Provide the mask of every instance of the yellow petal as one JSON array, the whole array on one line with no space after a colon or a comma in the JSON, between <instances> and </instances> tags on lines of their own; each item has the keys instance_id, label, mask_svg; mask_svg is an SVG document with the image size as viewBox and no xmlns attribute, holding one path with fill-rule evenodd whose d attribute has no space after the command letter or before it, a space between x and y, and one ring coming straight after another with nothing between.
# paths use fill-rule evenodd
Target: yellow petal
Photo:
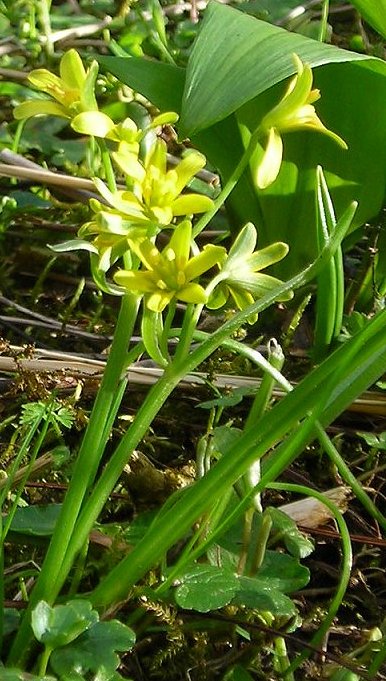
<instances>
[{"instance_id":1,"label":"yellow petal","mask_svg":"<svg viewBox=\"0 0 386 681\"><path fill-rule=\"evenodd\" d=\"M111 118L102 112L98 111L86 111L75 116L71 123L71 127L80 134L93 135L97 137L104 138L115 128L115 125Z\"/></svg>"},{"instance_id":2,"label":"yellow petal","mask_svg":"<svg viewBox=\"0 0 386 681\"><path fill-rule=\"evenodd\" d=\"M60 63L60 74L61 78L68 87L81 89L84 84L86 73L81 59L78 53L75 49L69 49L63 56Z\"/></svg>"},{"instance_id":3,"label":"yellow petal","mask_svg":"<svg viewBox=\"0 0 386 681\"><path fill-rule=\"evenodd\" d=\"M151 293L154 289L154 283L150 272L140 272L128 270L120 270L114 274L114 279L116 283L132 291L136 291L142 293Z\"/></svg>"},{"instance_id":4,"label":"yellow petal","mask_svg":"<svg viewBox=\"0 0 386 681\"><path fill-rule=\"evenodd\" d=\"M157 291L146 297L146 306L154 312L162 312L174 296L174 291Z\"/></svg>"},{"instance_id":5,"label":"yellow petal","mask_svg":"<svg viewBox=\"0 0 386 681\"><path fill-rule=\"evenodd\" d=\"M177 294L178 299L182 300L183 302L199 304L206 304L208 297L203 288L199 284L195 283L189 283L184 287L179 290Z\"/></svg>"},{"instance_id":6,"label":"yellow petal","mask_svg":"<svg viewBox=\"0 0 386 681\"><path fill-rule=\"evenodd\" d=\"M37 115L52 115L67 118L69 118L66 108L60 105L59 103L47 100L29 100L15 107L13 114L16 120L20 120L30 118Z\"/></svg>"},{"instance_id":7,"label":"yellow petal","mask_svg":"<svg viewBox=\"0 0 386 681\"><path fill-rule=\"evenodd\" d=\"M139 182L143 182L145 175L145 171L138 159L138 155L129 151L124 148L121 142L117 152L112 152L112 156L114 160L124 173L129 177Z\"/></svg>"},{"instance_id":8,"label":"yellow petal","mask_svg":"<svg viewBox=\"0 0 386 681\"><path fill-rule=\"evenodd\" d=\"M37 69L32 71L31 71L28 77L29 82L33 84L37 88L54 96L53 93L56 92L62 92L64 95L64 89L63 84L60 78L46 69Z\"/></svg>"},{"instance_id":9,"label":"yellow petal","mask_svg":"<svg viewBox=\"0 0 386 681\"><path fill-rule=\"evenodd\" d=\"M282 160L283 144L280 135L275 128L271 128L269 132L268 141L262 160L257 169L257 174L256 181L257 185L260 189L264 189L274 182L279 173Z\"/></svg>"},{"instance_id":10,"label":"yellow petal","mask_svg":"<svg viewBox=\"0 0 386 681\"><path fill-rule=\"evenodd\" d=\"M208 211L213 208L213 202L210 198L200 194L195 194L185 194L180 196L173 201L172 206L174 216L189 215Z\"/></svg>"}]
</instances>

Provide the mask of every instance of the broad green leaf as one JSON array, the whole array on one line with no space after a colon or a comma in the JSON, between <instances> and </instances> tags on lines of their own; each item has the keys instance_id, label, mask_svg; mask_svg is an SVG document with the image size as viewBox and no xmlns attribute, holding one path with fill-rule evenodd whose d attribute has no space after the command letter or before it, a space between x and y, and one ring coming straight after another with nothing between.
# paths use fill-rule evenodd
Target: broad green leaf
<instances>
[{"instance_id":1,"label":"broad green leaf","mask_svg":"<svg viewBox=\"0 0 386 681\"><path fill-rule=\"evenodd\" d=\"M119 664L119 657L115 651L127 652L132 648L135 642L135 633L128 627L117 620L96 622L72 643L54 651L50 659L51 666L57 674L64 678L76 670L79 674L86 675L90 672L98 673L96 678L110 678ZM98 675L99 670L104 670L105 676Z\"/></svg>"},{"instance_id":2,"label":"broad green leaf","mask_svg":"<svg viewBox=\"0 0 386 681\"><path fill-rule=\"evenodd\" d=\"M52 202L46 200L41 198L37 195L29 191L17 190L9 193L9 197L16 200L17 204L14 210L20 210L24 212L33 212L37 210L43 210L47 209L52 208Z\"/></svg>"},{"instance_id":3,"label":"broad green leaf","mask_svg":"<svg viewBox=\"0 0 386 681\"><path fill-rule=\"evenodd\" d=\"M239 5L238 6L241 10L257 18L262 19L271 23L275 23L286 18L291 12L293 10L299 7L299 0L247 0Z\"/></svg>"},{"instance_id":4,"label":"broad green leaf","mask_svg":"<svg viewBox=\"0 0 386 681\"><path fill-rule=\"evenodd\" d=\"M243 432L239 429L231 426L223 425L215 428L213 432L213 446L214 450L219 452L222 455L226 455L228 451L237 441L240 437Z\"/></svg>"},{"instance_id":5,"label":"broad green leaf","mask_svg":"<svg viewBox=\"0 0 386 681\"><path fill-rule=\"evenodd\" d=\"M68 602L66 605L59 605L52 607L44 601L40 601L32 612L31 624L34 634L38 641L53 649L67 645L82 634L85 630L94 625L99 619L98 613L92 609L91 602L79 599Z\"/></svg>"},{"instance_id":6,"label":"broad green leaf","mask_svg":"<svg viewBox=\"0 0 386 681\"><path fill-rule=\"evenodd\" d=\"M386 433L385 431L376 435L375 433L357 432L357 435L365 440L366 443L371 447L376 449L380 451L386 451Z\"/></svg>"},{"instance_id":7,"label":"broad green leaf","mask_svg":"<svg viewBox=\"0 0 386 681\"><path fill-rule=\"evenodd\" d=\"M344 668L339 668L337 671L333 672L333 673L330 677L330 681L360 681L361 677L352 671Z\"/></svg>"},{"instance_id":8,"label":"broad green leaf","mask_svg":"<svg viewBox=\"0 0 386 681\"><path fill-rule=\"evenodd\" d=\"M181 99L184 85L185 73L184 69L169 64L159 63L137 57L105 57L101 56L97 59L106 69L112 73L124 83L129 84L132 88L151 100L155 105L163 111L174 111L179 112L181 108Z\"/></svg>"},{"instance_id":9,"label":"broad green leaf","mask_svg":"<svg viewBox=\"0 0 386 681\"><path fill-rule=\"evenodd\" d=\"M295 69L291 55L295 52L314 68L315 86L321 89L322 97L317 104L317 112L324 124L345 139L350 149L343 151L330 139L319 133L307 131L285 134L284 139L284 160L278 178L268 189L261 191L254 186L251 173L248 169L229 198L227 204L234 233L248 221L252 221L259 229L259 248L277 240L290 244L290 254L274 268L276 275L283 278L300 269L317 254L315 203L315 168L322 165L338 215L354 199L359 201L359 209L351 229L357 228L379 212L382 205L386 180L386 117L384 107L386 96L386 64L380 60L344 50L286 31L226 6L211 2L208 8L185 73L183 69L142 59L107 57L100 62L124 82L137 89L164 111L172 108L181 113L179 132L183 136L188 134L226 181L241 157L250 132L254 130L266 112L279 101L284 89L283 80L294 73ZM262 157L262 149L258 149L250 167L255 175L256 165Z\"/></svg>"},{"instance_id":10,"label":"broad green leaf","mask_svg":"<svg viewBox=\"0 0 386 681\"><path fill-rule=\"evenodd\" d=\"M43 537L52 535L61 510L61 504L51 504L42 506L36 505L17 509L12 520L10 531L16 533L32 536L39 536Z\"/></svg>"},{"instance_id":11,"label":"broad green leaf","mask_svg":"<svg viewBox=\"0 0 386 681\"><path fill-rule=\"evenodd\" d=\"M336 214L340 214L350 201L354 199L360 203L351 228L353 230L378 213L383 203L386 181L386 116L384 110L384 102L386 98L386 74L382 76L360 65L352 63L327 65L315 71L315 85L322 91L322 97L316 106L324 124L345 139L349 147L347 151L342 150L324 135L306 131L290 133L284 137L284 158L277 181L264 190L254 189L263 219L259 224L259 247L280 240L290 244L290 251L287 257L274 267L274 273L283 278L301 268L316 256L318 251L317 222L315 206L316 168L322 166ZM273 90L250 102L238 112L238 120L245 130L252 130L265 110L281 97L282 87L276 86ZM258 149L251 163L252 174L262 155L262 150ZM367 92L371 92L372 106L368 107Z\"/></svg>"},{"instance_id":12,"label":"broad green leaf","mask_svg":"<svg viewBox=\"0 0 386 681\"><path fill-rule=\"evenodd\" d=\"M324 124L348 142L348 151L341 150L331 139L317 132L303 131L284 134L284 161L277 180L265 190L254 189L255 200L245 205L234 196L229 197L233 212L240 217L239 225L249 219L256 222L259 230L259 247L275 241L284 241L290 245L290 255L275 267L275 273L282 277L294 272L315 257L317 250L315 219L315 169L319 164L323 167L337 213L354 198L360 202L353 228L357 227L376 214L382 205L386 181L386 117L384 107L386 95L386 64L380 60L336 48L284 30L255 19L227 6L210 3L188 64L179 130L182 136L189 135L199 142L197 132L210 127L234 113L242 131L245 144L268 110L280 100L284 90L283 80L294 73L295 69L291 55L295 53L314 68L315 85L321 90L322 97L315 107ZM256 167L262 158L263 148L258 148L251 163L252 175L256 176ZM226 179L229 171L223 169L220 155L217 161L220 173ZM240 157L243 150L235 139L232 151ZM255 221L257 212L263 218ZM246 173L248 185L252 178Z\"/></svg>"},{"instance_id":13,"label":"broad green leaf","mask_svg":"<svg viewBox=\"0 0 386 681\"><path fill-rule=\"evenodd\" d=\"M386 39L386 0L351 0L351 4L358 9L365 20Z\"/></svg>"},{"instance_id":14,"label":"broad green leaf","mask_svg":"<svg viewBox=\"0 0 386 681\"><path fill-rule=\"evenodd\" d=\"M239 584L237 576L227 569L217 567L209 565L197 565L178 578L179 584L175 591L175 599L178 605L183 608L196 610L200 612L206 612L218 609L228 604L233 598L239 588Z\"/></svg>"},{"instance_id":15,"label":"broad green leaf","mask_svg":"<svg viewBox=\"0 0 386 681\"><path fill-rule=\"evenodd\" d=\"M275 588L285 593L288 593L302 589L309 582L309 570L298 562L295 558L286 554L268 550L265 553L263 562L257 573L256 577L263 583L265 582L269 587Z\"/></svg>"},{"instance_id":16,"label":"broad green leaf","mask_svg":"<svg viewBox=\"0 0 386 681\"><path fill-rule=\"evenodd\" d=\"M313 543L299 530L295 522L285 513L276 508L270 507L268 510L270 516L273 522L272 534L275 541L283 541L288 551L297 558L303 558L308 556L314 549Z\"/></svg>"},{"instance_id":17,"label":"broad green leaf","mask_svg":"<svg viewBox=\"0 0 386 681\"><path fill-rule=\"evenodd\" d=\"M146 533L157 514L157 510L147 510L149 511L144 511L135 516L124 531L123 535L125 540L130 544L135 546L143 537Z\"/></svg>"},{"instance_id":18,"label":"broad green leaf","mask_svg":"<svg viewBox=\"0 0 386 681\"><path fill-rule=\"evenodd\" d=\"M219 406L223 408L227 408L233 406L235 406L241 402L245 396L251 396L256 391L252 388L244 387L234 388L229 394L223 394L218 397L211 400L205 401L198 404L197 407L205 409L211 409L212 407Z\"/></svg>"},{"instance_id":19,"label":"broad green leaf","mask_svg":"<svg viewBox=\"0 0 386 681\"><path fill-rule=\"evenodd\" d=\"M297 612L293 601L281 591L273 584L272 585L265 581L260 580L259 578L239 577L240 588L232 602L237 605L241 605L262 611L269 612L276 616L280 616L291 617Z\"/></svg>"},{"instance_id":20,"label":"broad green leaf","mask_svg":"<svg viewBox=\"0 0 386 681\"><path fill-rule=\"evenodd\" d=\"M294 52L312 67L333 63L357 61L364 62L367 67L386 74L386 66L379 60L324 44L258 20L227 6L212 1L206 10L201 30L195 43L188 63L181 115L181 135L190 135L213 124L231 114L253 98L295 73L295 67L290 57ZM209 84L211 96L207 97Z\"/></svg>"}]
</instances>

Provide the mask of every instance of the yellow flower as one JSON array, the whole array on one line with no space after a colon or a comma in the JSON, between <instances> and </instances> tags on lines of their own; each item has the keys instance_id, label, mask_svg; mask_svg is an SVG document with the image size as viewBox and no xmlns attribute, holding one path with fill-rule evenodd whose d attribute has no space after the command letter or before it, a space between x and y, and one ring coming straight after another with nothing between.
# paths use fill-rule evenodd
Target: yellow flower
<instances>
[{"instance_id":1,"label":"yellow flower","mask_svg":"<svg viewBox=\"0 0 386 681\"><path fill-rule=\"evenodd\" d=\"M100 205L105 217L110 213L116 221L117 215L121 215L122 219L134 225L145 226L157 228L170 225L176 216L183 216L208 211L214 205L210 198L196 193L180 194L196 173L205 166L205 156L194 150L190 150L174 169L167 170L167 151L165 142L158 138L144 161L143 165L131 151L126 156L125 171L133 189L111 192L101 180L96 179L95 184L105 201L113 210ZM98 202L92 202L94 210L98 209Z\"/></svg>"},{"instance_id":2,"label":"yellow flower","mask_svg":"<svg viewBox=\"0 0 386 681\"><path fill-rule=\"evenodd\" d=\"M129 239L131 248L141 261L145 269L140 271L122 270L113 275L115 282L129 290L145 295L146 308L154 312L162 312L173 298L189 303L204 304L207 300L207 296L203 287L194 281L200 277L202 273L210 269L224 258L225 249L211 244L206 246L199 254L189 258L192 235L192 226L189 220L185 220L176 227L167 246L160 252L149 238Z\"/></svg>"},{"instance_id":3,"label":"yellow flower","mask_svg":"<svg viewBox=\"0 0 386 681\"><path fill-rule=\"evenodd\" d=\"M317 115L313 103L321 97L318 89L312 89L312 71L309 65L302 62L295 53L293 56L298 73L292 78L282 99L262 120L259 129L266 137L267 141L263 158L257 169L257 186L262 190L274 182L279 172L282 160L283 150L282 134L288 132L299 130L311 130L323 133L335 140L342 148L347 149L347 145L341 137L325 127Z\"/></svg>"},{"instance_id":4,"label":"yellow flower","mask_svg":"<svg viewBox=\"0 0 386 681\"><path fill-rule=\"evenodd\" d=\"M178 115L174 112L166 112L156 116L144 130L138 128L136 124L130 117L119 123L115 123L106 113L99 111L85 111L75 116L70 125L77 133L108 139L118 143L118 149L112 152L111 156L120 168L131 180L142 181L145 176L145 171L138 157L139 153L141 140L147 135L149 131L161 126L174 124L178 119Z\"/></svg>"},{"instance_id":5,"label":"yellow flower","mask_svg":"<svg viewBox=\"0 0 386 681\"><path fill-rule=\"evenodd\" d=\"M94 110L98 109L95 97L94 89L98 71L98 63L94 60L86 72L79 54L72 48L64 54L60 62L60 78L46 69L38 69L30 72L28 79L37 89L49 95L54 101L43 99L28 100L17 106L14 111L15 118L19 120L28 118L38 115L53 115L71 119L82 111Z\"/></svg>"},{"instance_id":6,"label":"yellow flower","mask_svg":"<svg viewBox=\"0 0 386 681\"><path fill-rule=\"evenodd\" d=\"M287 244L280 242L274 243L263 249L254 251L257 240L257 234L256 229L252 223L247 223L240 232L232 246L227 257L220 266L221 270L219 274L212 282L213 289L209 296L209 300L206 306L210 309L220 309L231 296L238 309L242 310L250 306L258 299L270 292L282 282L274 277L261 273L261 271L282 259L288 252ZM258 315L251 315L248 323L254 323ZM278 299L285 300L292 296L287 294L287 295Z\"/></svg>"}]
</instances>

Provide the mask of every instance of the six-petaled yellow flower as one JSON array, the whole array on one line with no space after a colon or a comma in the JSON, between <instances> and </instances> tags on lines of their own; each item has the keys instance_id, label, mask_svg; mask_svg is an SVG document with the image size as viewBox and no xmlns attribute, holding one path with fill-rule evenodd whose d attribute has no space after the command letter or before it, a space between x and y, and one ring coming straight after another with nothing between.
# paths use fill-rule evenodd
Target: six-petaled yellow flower
<instances>
[{"instance_id":1,"label":"six-petaled yellow flower","mask_svg":"<svg viewBox=\"0 0 386 681\"><path fill-rule=\"evenodd\" d=\"M237 308L242 310L250 306L258 299L270 292L282 282L274 277L263 273L260 271L283 259L288 252L288 245L282 242L276 242L263 249L255 251L257 236L256 229L252 223L248 223L243 227L229 251L227 258L219 265L221 269L220 273L212 282L213 288L206 306L211 309L218 309L224 306L230 296ZM252 315L248 321L252 323L256 320L257 315ZM288 299L292 296L287 294L282 300Z\"/></svg>"},{"instance_id":2,"label":"six-petaled yellow flower","mask_svg":"<svg viewBox=\"0 0 386 681\"><path fill-rule=\"evenodd\" d=\"M60 78L46 69L38 69L30 72L28 79L37 89L49 95L53 100L43 99L29 100L17 106L14 111L15 118L19 120L28 118L38 115L52 115L71 119L81 112L98 109L94 91L98 70L98 63L94 61L86 71L79 55L76 50L72 49L65 53L60 62Z\"/></svg>"},{"instance_id":3,"label":"six-petaled yellow flower","mask_svg":"<svg viewBox=\"0 0 386 681\"><path fill-rule=\"evenodd\" d=\"M257 169L257 185L260 189L264 189L274 182L279 172L283 154L283 144L281 135L288 132L300 130L311 130L323 133L330 137L339 144L342 148L347 149L347 145L341 137L325 127L317 115L313 103L321 97L318 89L312 89L312 71L309 65L304 63L294 54L294 59L297 70L297 74L292 78L282 99L262 120L258 130L266 137L266 145L262 160Z\"/></svg>"},{"instance_id":4,"label":"six-petaled yellow flower","mask_svg":"<svg viewBox=\"0 0 386 681\"><path fill-rule=\"evenodd\" d=\"M112 209L99 205L99 209L104 212L105 218L109 213L117 220L119 215L123 220L129 222L133 225L141 225L151 228L155 226L163 227L171 224L174 217L190 215L212 209L213 203L209 197L194 193L180 194L197 172L205 166L205 156L194 150L190 150L174 168L167 169L167 150L165 142L158 138L143 163L134 161L131 174L128 160L127 177L133 187L129 190L123 190L111 192L101 180L96 179L95 184L105 201ZM94 201L92 205L93 209L98 211L98 203Z\"/></svg>"},{"instance_id":5,"label":"six-petaled yellow flower","mask_svg":"<svg viewBox=\"0 0 386 681\"><path fill-rule=\"evenodd\" d=\"M114 276L115 282L127 289L145 295L145 305L153 312L162 312L172 299L176 299L189 303L204 304L207 300L207 295L203 287L196 281L200 276L222 260L225 254L225 249L211 244L204 247L200 253L190 258L190 252L192 236L192 227L190 221L185 220L176 227L167 246L160 252L155 244L148 238L129 240L132 249L142 262L144 269L140 271L124 270L118 271Z\"/></svg>"}]
</instances>

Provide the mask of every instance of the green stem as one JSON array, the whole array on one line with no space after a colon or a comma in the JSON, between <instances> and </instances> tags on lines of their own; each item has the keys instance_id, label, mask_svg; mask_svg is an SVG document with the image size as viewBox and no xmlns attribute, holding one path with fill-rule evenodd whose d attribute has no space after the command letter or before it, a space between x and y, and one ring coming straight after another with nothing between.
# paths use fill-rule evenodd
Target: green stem
<instances>
[{"instance_id":1,"label":"green stem","mask_svg":"<svg viewBox=\"0 0 386 681\"><path fill-rule=\"evenodd\" d=\"M100 514L126 463L132 453L146 433L149 427L168 397L185 374L185 372L177 369L170 365L163 376L156 385L152 386L145 400L138 411L130 428L122 439L114 453L106 465L90 496L84 506L77 520L66 554L63 558L60 568L56 589L57 593L64 582L77 554L86 540L89 532Z\"/></svg>"},{"instance_id":2,"label":"green stem","mask_svg":"<svg viewBox=\"0 0 386 681\"><path fill-rule=\"evenodd\" d=\"M317 426L317 436L325 451L337 469L342 478L347 485L351 487L355 495L370 515L386 530L386 518L369 497L358 480L351 472L349 468L321 426Z\"/></svg>"},{"instance_id":3,"label":"green stem","mask_svg":"<svg viewBox=\"0 0 386 681\"><path fill-rule=\"evenodd\" d=\"M172 299L167 309L167 313L165 319L160 339L160 343L161 351L164 357L169 357L168 340L171 326L175 315L176 309L176 300Z\"/></svg>"},{"instance_id":4,"label":"green stem","mask_svg":"<svg viewBox=\"0 0 386 681\"><path fill-rule=\"evenodd\" d=\"M327 34L328 17L329 11L329 0L324 0L322 10L322 15L321 19L320 24L318 39L319 42L325 42Z\"/></svg>"},{"instance_id":5,"label":"green stem","mask_svg":"<svg viewBox=\"0 0 386 681\"><path fill-rule=\"evenodd\" d=\"M258 391L255 396L245 423L245 429L258 428L258 424L269 404L275 384L275 381L270 372L265 372ZM284 356L280 345L272 338L268 345L268 361L269 365L280 371L284 363ZM254 487L260 479L261 475L260 468L261 464L260 460L256 460L251 465L242 480L246 491ZM260 495L255 495L253 501L254 510L262 513L262 508Z\"/></svg>"},{"instance_id":6,"label":"green stem","mask_svg":"<svg viewBox=\"0 0 386 681\"><path fill-rule=\"evenodd\" d=\"M270 372L265 372L261 384L260 388L257 393L250 410L246 422L245 427L250 428L255 426L267 408L270 400L272 396L272 392L275 385L275 380ZM284 356L280 346L276 341L271 340L268 347L268 362L270 366L273 366L279 373L284 363Z\"/></svg>"},{"instance_id":7,"label":"green stem","mask_svg":"<svg viewBox=\"0 0 386 681\"><path fill-rule=\"evenodd\" d=\"M179 336L179 340L175 355L175 361L183 361L185 357L189 354L191 343L204 305L195 305L189 304L186 309L181 330Z\"/></svg>"},{"instance_id":8,"label":"green stem","mask_svg":"<svg viewBox=\"0 0 386 681\"><path fill-rule=\"evenodd\" d=\"M380 649L375 653L372 661L369 667L368 672L369 678L375 678L378 672L381 668L386 659L386 641L384 636L383 638L383 643Z\"/></svg>"},{"instance_id":9,"label":"green stem","mask_svg":"<svg viewBox=\"0 0 386 681\"><path fill-rule=\"evenodd\" d=\"M350 534L342 514L337 506L327 497L321 493L304 486L284 483L273 483L266 486L273 489L290 491L299 494L311 496L317 499L327 507L333 516L338 526L340 532L342 543L342 567L341 565L338 587L329 607L328 612L317 632L312 638L310 642L311 646L316 647L321 643L332 624L334 618L342 602L349 583L352 564L352 551ZM303 661L309 657L311 653L311 649L307 649L298 655L286 671L287 676L300 666Z\"/></svg>"},{"instance_id":10,"label":"green stem","mask_svg":"<svg viewBox=\"0 0 386 681\"><path fill-rule=\"evenodd\" d=\"M44 650L41 655L39 667L39 676L44 677L46 672L49 660L50 657L53 650L51 647L45 646Z\"/></svg>"},{"instance_id":11,"label":"green stem","mask_svg":"<svg viewBox=\"0 0 386 681\"><path fill-rule=\"evenodd\" d=\"M15 641L14 651L18 649L19 640L29 639L31 611L41 598L52 604L64 582L58 579L62 571L62 565L86 494L94 480L103 452L106 439L105 424L109 421L112 408L116 409L116 394L119 389L124 372L128 346L132 335L138 309L138 297L128 294L122 298L121 307L111 348L101 385L97 395L86 432L76 460L70 485L38 579L30 599L29 605ZM21 657L26 656L28 651L23 643ZM89 527L78 550L87 540Z\"/></svg>"},{"instance_id":12,"label":"green stem","mask_svg":"<svg viewBox=\"0 0 386 681\"><path fill-rule=\"evenodd\" d=\"M241 548L238 561L237 568L237 574L243 575L246 567L251 540L253 523L253 520L255 516L254 509L253 507L249 507L245 512L243 520L243 530Z\"/></svg>"},{"instance_id":13,"label":"green stem","mask_svg":"<svg viewBox=\"0 0 386 681\"><path fill-rule=\"evenodd\" d=\"M239 181L249 162L252 155L255 150L257 141L260 134L259 127L252 135L248 145L239 162L224 186L220 193L214 201L213 208L202 216L198 221L193 229L192 236L194 238L204 229L220 208L231 193Z\"/></svg>"},{"instance_id":14,"label":"green stem","mask_svg":"<svg viewBox=\"0 0 386 681\"><path fill-rule=\"evenodd\" d=\"M46 40L45 47L46 54L48 58L52 57L54 53L54 45L52 41L52 36L50 16L51 0L38 0L38 10L39 20Z\"/></svg>"},{"instance_id":15,"label":"green stem","mask_svg":"<svg viewBox=\"0 0 386 681\"><path fill-rule=\"evenodd\" d=\"M111 192L115 192L117 188L116 183L114 171L112 165L111 158L106 144L103 139L98 139L98 144L100 149L102 161L106 176L106 180L108 187Z\"/></svg>"},{"instance_id":16,"label":"green stem","mask_svg":"<svg viewBox=\"0 0 386 681\"><path fill-rule=\"evenodd\" d=\"M286 681L295 681L293 674L288 671L289 667L289 662L285 639L281 636L274 639L274 669L281 675L285 676Z\"/></svg>"},{"instance_id":17,"label":"green stem","mask_svg":"<svg viewBox=\"0 0 386 681\"><path fill-rule=\"evenodd\" d=\"M263 513L261 526L257 537L256 546L249 574L254 577L261 566L263 562L272 526L272 520L270 516L265 513ZM251 509L253 513L255 509Z\"/></svg>"}]
</instances>

